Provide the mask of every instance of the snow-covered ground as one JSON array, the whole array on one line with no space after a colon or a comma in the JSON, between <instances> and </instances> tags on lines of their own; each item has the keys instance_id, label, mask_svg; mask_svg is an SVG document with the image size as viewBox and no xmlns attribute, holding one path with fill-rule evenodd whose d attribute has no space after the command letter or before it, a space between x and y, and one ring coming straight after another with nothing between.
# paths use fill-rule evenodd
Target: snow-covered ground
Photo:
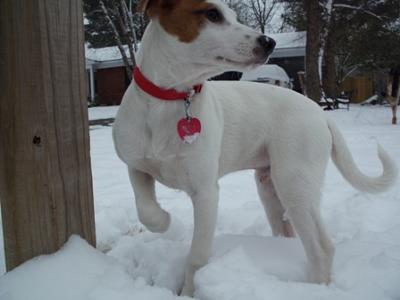
<instances>
[{"instance_id":1,"label":"snow-covered ground","mask_svg":"<svg viewBox=\"0 0 400 300\"><path fill-rule=\"evenodd\" d=\"M305 257L298 239L273 238L257 195L251 171L238 172L221 179L220 206L214 253L209 264L198 272L195 279L196 298L221 300L230 299L327 299L358 299L369 300L400 299L400 188L398 184L389 192L379 195L369 195L355 191L343 178L331 163L328 168L322 204L323 217L336 248L332 283L328 286L304 283L305 273ZM158 185L157 192L161 205L173 215L172 226L166 234L151 234L139 223L125 166L116 157L112 144L110 127L94 126L90 130L94 185L98 250L92 248L78 237L72 237L62 250L53 255L36 258L0 278L0 300L12 300L147 299L178 299L176 294L182 282L185 257L188 251L193 223L191 203L184 193ZM376 141L380 142L400 165L400 127L390 125L390 112L388 107L364 107L353 105L350 111L342 110L327 112L339 125L347 140L357 163L364 172L370 175L378 175L380 168L376 153ZM113 117L116 111L115 107L90 108L90 119ZM0 261L4 270L2 251Z\"/></svg>"},{"instance_id":2,"label":"snow-covered ground","mask_svg":"<svg viewBox=\"0 0 400 300\"><path fill-rule=\"evenodd\" d=\"M89 120L94 120L103 119L114 118L117 113L119 106L101 106L97 107L89 108Z\"/></svg>"}]
</instances>

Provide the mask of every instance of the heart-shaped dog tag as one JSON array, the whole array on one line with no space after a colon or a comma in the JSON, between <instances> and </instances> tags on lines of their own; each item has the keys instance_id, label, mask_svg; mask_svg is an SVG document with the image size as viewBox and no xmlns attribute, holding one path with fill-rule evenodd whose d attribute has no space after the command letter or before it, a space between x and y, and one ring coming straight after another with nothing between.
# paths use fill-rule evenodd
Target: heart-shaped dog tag
<instances>
[{"instance_id":1,"label":"heart-shaped dog tag","mask_svg":"<svg viewBox=\"0 0 400 300\"><path fill-rule=\"evenodd\" d=\"M189 144L191 144L199 137L201 130L201 123L199 119L195 118L182 118L177 124L177 129L179 137L185 142Z\"/></svg>"}]
</instances>

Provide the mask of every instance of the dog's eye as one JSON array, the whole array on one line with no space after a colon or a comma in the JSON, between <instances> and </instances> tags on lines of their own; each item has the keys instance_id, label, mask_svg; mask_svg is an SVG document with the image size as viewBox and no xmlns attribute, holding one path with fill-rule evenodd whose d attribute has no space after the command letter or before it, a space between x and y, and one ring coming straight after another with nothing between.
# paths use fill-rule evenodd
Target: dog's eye
<instances>
[{"instance_id":1,"label":"dog's eye","mask_svg":"<svg viewBox=\"0 0 400 300\"><path fill-rule=\"evenodd\" d=\"M223 18L221 14L218 10L214 8L215 9L210 9L205 12L205 14L208 20L214 23L220 22L224 19Z\"/></svg>"}]
</instances>

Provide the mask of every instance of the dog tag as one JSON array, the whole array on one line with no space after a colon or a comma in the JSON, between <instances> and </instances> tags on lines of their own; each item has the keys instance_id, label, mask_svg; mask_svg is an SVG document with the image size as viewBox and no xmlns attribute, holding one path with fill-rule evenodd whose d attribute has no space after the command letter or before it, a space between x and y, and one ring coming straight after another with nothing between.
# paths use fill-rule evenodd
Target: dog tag
<instances>
[{"instance_id":1,"label":"dog tag","mask_svg":"<svg viewBox=\"0 0 400 300\"><path fill-rule=\"evenodd\" d=\"M201 132L201 123L199 119L195 118L182 118L177 124L177 129L179 137L186 143L191 144L198 138Z\"/></svg>"}]
</instances>

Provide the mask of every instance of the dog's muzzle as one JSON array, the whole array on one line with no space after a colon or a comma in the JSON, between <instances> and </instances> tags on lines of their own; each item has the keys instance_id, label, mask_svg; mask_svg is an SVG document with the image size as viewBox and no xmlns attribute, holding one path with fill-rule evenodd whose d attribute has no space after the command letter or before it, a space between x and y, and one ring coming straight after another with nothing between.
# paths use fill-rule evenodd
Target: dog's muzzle
<instances>
[{"instance_id":1,"label":"dog's muzzle","mask_svg":"<svg viewBox=\"0 0 400 300\"><path fill-rule=\"evenodd\" d=\"M256 39L259 46L257 46L254 50L254 54L260 57L267 57L272 53L275 48L276 44L275 40L264 35L262 35Z\"/></svg>"}]
</instances>

